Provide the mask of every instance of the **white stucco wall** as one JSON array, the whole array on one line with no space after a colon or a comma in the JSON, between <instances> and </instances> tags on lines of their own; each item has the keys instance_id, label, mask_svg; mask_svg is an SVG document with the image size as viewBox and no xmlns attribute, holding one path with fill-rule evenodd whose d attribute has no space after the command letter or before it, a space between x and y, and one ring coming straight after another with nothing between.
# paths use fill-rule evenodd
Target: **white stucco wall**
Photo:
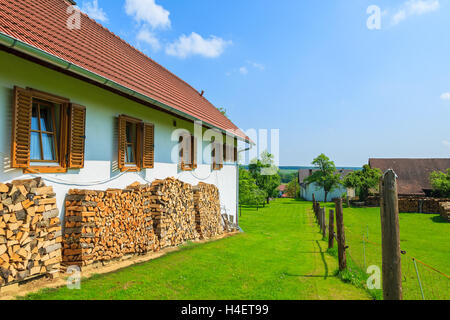
<instances>
[{"instance_id":1,"label":"white stucco wall","mask_svg":"<svg viewBox=\"0 0 450 320\"><path fill-rule=\"evenodd\" d=\"M183 172L178 170L178 164L171 161L172 149L177 146L177 141L171 141L172 132L176 129L183 128L193 132L193 124L170 115L147 107L103 89L33 63L2 51L0 52L0 182L9 182L16 179L33 178L30 174L23 174L22 170L10 168L10 159L13 89L14 85L32 88L70 99L70 101L87 107L86 129L85 166L82 170L71 170L62 174L39 174L44 178L47 185L53 186L57 196L57 201L62 217L64 197L70 188L104 190L108 188L123 188L136 181L143 183L151 182L155 179L174 177L194 185L201 181L214 184L219 188L221 204L230 215L236 216L236 188L237 167L233 164L225 164L221 171L211 171L208 142L204 142L202 149L199 145L197 159L201 159L202 153L207 155L203 164L199 162L198 169L193 172ZM121 173L117 168L117 122L116 117L121 113L155 124L155 168L135 173ZM92 182L104 182L92 186ZM178 127L172 126L175 119Z\"/></svg>"},{"instance_id":2,"label":"white stucco wall","mask_svg":"<svg viewBox=\"0 0 450 320\"><path fill-rule=\"evenodd\" d=\"M304 199L308 201L312 201L313 199L312 195L314 194L315 196L316 201L324 202L325 198L325 193L323 189L316 186L316 184L310 184L303 187L301 187L300 196ZM327 202L332 201L333 198L337 198L342 196L343 193L347 193L347 188L343 187L341 187L334 190L327 195Z\"/></svg>"}]
</instances>

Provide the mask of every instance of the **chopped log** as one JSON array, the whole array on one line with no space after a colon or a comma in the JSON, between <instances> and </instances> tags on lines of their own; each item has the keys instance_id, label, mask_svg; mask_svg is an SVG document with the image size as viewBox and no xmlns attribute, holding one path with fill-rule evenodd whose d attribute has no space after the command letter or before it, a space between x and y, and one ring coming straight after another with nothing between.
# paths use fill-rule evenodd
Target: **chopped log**
<instances>
[{"instance_id":1,"label":"chopped log","mask_svg":"<svg viewBox=\"0 0 450 320\"><path fill-rule=\"evenodd\" d=\"M25 280L29 277L59 269L60 263L57 258L61 256L61 249L57 250L57 243L61 248L61 228L56 205L56 199L52 187L46 187L41 178L29 180L17 180L9 184L0 184L0 199L1 203L0 212L0 286L7 285ZM54 243L52 257L48 258L39 251L51 238ZM54 210L50 216L44 216L39 212L40 206L42 202L42 208L49 206L49 210Z\"/></svg>"}]
</instances>

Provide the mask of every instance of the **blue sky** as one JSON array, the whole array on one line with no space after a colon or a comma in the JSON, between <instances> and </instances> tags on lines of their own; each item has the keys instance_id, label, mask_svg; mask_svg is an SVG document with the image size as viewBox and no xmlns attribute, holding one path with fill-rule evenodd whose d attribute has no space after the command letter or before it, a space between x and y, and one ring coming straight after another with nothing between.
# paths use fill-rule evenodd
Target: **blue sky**
<instances>
[{"instance_id":1,"label":"blue sky","mask_svg":"<svg viewBox=\"0 0 450 320\"><path fill-rule=\"evenodd\" d=\"M205 95L215 106L225 108L230 119L242 129L280 129L280 165L309 165L313 158L323 152L341 166L361 166L371 157L450 157L450 32L450 0L332 0L315 1L299 0L219 0L78 0L78 5L105 26L198 89L205 91ZM371 5L379 6L381 14L381 30L369 30L366 23L370 15L366 9Z\"/></svg>"}]
</instances>

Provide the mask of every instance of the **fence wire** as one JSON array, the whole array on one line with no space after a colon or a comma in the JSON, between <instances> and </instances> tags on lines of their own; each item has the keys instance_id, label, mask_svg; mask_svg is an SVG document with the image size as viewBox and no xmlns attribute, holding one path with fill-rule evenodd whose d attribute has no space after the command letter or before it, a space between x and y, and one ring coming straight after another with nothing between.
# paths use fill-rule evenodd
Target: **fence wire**
<instances>
[{"instance_id":1,"label":"fence wire","mask_svg":"<svg viewBox=\"0 0 450 320\"><path fill-rule=\"evenodd\" d=\"M430 265L418 258L410 255L408 252L402 251L401 259L403 296L404 300L450 300L450 276L439 270L439 267ZM347 227L345 227L346 246L349 246L346 250L347 255L358 268L365 272L371 266L376 266L382 269L382 250L380 234L370 234L368 224L364 231L360 234L355 233ZM325 218L328 231L328 219ZM329 212L325 215L328 217Z\"/></svg>"},{"instance_id":2,"label":"fence wire","mask_svg":"<svg viewBox=\"0 0 450 320\"><path fill-rule=\"evenodd\" d=\"M439 269L428 264L402 250L401 260L403 296L405 300L450 300L450 277ZM382 269L382 247L380 242L371 239L367 230L362 235L358 235L346 228L346 243L348 247L347 253L356 265L363 270L366 271L368 267L374 265Z\"/></svg>"}]
</instances>

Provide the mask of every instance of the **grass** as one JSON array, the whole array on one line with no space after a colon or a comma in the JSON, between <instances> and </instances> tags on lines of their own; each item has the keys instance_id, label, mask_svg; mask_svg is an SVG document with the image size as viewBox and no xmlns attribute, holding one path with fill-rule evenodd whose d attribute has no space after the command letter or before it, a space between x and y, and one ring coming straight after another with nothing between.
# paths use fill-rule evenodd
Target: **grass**
<instances>
[{"instance_id":1,"label":"grass","mask_svg":"<svg viewBox=\"0 0 450 320\"><path fill-rule=\"evenodd\" d=\"M129 267L113 273L95 276L87 280L82 281L81 290L70 290L65 287L43 290L25 297L25 299L47 299L51 300L74 299L86 300L107 299L241 299L269 300L282 299L290 300L343 299L371 299L366 291L343 281L336 276L337 260L326 253L327 244L323 241L313 220L310 203L281 198L265 208L244 208L240 224L245 232L236 236L205 244L190 244L177 251L152 261Z\"/></svg>"},{"instance_id":2,"label":"grass","mask_svg":"<svg viewBox=\"0 0 450 320\"><path fill-rule=\"evenodd\" d=\"M444 221L438 214L421 214L401 213L399 217L400 229L401 250L406 251L406 255L402 255L402 261L403 293L404 299L413 300L423 299L412 259L413 257L450 276L450 252L448 248L450 241L450 224ZM349 247L348 252L353 267L349 267L357 273L372 265L381 266L381 239L380 208L344 208L344 221L346 233L346 243ZM450 280L417 262L418 269L425 295L425 299L436 300L450 300ZM326 208L334 208L334 204L328 203ZM365 239L365 262L364 259L364 250L363 235ZM374 292L374 296L379 298L382 294Z\"/></svg>"}]
</instances>

